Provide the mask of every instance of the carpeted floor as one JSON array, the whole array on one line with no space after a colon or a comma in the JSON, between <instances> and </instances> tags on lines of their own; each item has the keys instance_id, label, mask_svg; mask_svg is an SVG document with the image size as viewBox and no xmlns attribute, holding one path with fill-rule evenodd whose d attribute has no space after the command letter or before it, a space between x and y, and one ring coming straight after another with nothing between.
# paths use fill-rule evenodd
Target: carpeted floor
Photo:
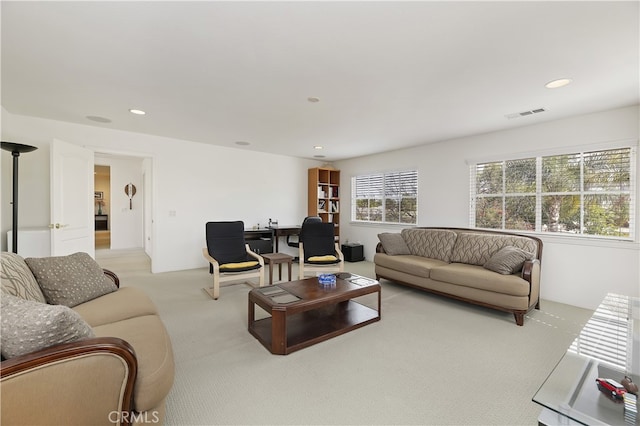
<instances>
[{"instance_id":1,"label":"carpeted floor","mask_svg":"<svg viewBox=\"0 0 640 426\"><path fill-rule=\"evenodd\" d=\"M247 295L251 287L241 284L221 288L220 300L213 301L201 288L212 285L208 268L159 274L149 273L149 259L140 251L97 250L98 263L120 275L122 286L134 286L144 289L156 303L172 338L176 362L175 384L167 400L167 425L248 424L333 424L536 425L541 408L530 400L590 316L589 310L542 300L542 309L527 316L523 327L516 326L512 315L477 307L406 288L383 280L381 321L286 356L271 355L247 330ZM370 277L375 276L371 262L346 263L346 270ZM374 305L374 297L362 301Z\"/></svg>"}]
</instances>

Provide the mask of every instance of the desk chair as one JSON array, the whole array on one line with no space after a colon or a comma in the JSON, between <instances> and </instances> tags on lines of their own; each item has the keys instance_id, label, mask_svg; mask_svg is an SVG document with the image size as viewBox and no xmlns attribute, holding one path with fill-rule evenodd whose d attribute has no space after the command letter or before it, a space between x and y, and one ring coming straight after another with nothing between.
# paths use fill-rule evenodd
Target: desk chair
<instances>
[{"instance_id":1,"label":"desk chair","mask_svg":"<svg viewBox=\"0 0 640 426\"><path fill-rule=\"evenodd\" d=\"M344 269L344 257L337 242L335 242L335 225L332 223L324 223L315 221L311 221L303 225L300 235L299 254L299 279L304 279L306 273L311 272L342 272Z\"/></svg>"},{"instance_id":2,"label":"desk chair","mask_svg":"<svg viewBox=\"0 0 640 426\"><path fill-rule=\"evenodd\" d=\"M242 279L258 278L260 287L264 286L264 259L250 249L244 238L244 224L241 220L231 222L206 222L206 239L207 247L203 249L203 255L210 264L210 272L213 276L213 287L204 289L216 301L219 296L220 283Z\"/></svg>"}]
</instances>

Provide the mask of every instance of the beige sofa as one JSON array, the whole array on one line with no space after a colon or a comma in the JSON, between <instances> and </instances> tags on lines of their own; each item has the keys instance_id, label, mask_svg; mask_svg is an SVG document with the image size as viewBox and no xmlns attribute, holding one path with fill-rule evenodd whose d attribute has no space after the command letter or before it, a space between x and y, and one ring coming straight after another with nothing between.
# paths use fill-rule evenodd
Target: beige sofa
<instances>
[{"instance_id":1,"label":"beige sofa","mask_svg":"<svg viewBox=\"0 0 640 426\"><path fill-rule=\"evenodd\" d=\"M162 424L164 420L165 401L174 381L174 360L170 338L154 304L141 290L129 287L119 288L119 278L113 273L102 269L84 253L74 272L87 275L97 272L99 284L107 293L71 307L46 302L51 293L44 292L43 281L75 269L56 263L60 259L67 261L67 257L42 258L40 276L34 275L32 264L13 253L1 253L2 300L2 361L0 374L1 408L1 424L49 425ZM53 264L57 265L50 275L45 267ZM31 351L32 345L49 346ZM55 344L43 343L42 339L53 339ZM78 297L76 288L70 297Z\"/></svg>"},{"instance_id":2,"label":"beige sofa","mask_svg":"<svg viewBox=\"0 0 640 426\"><path fill-rule=\"evenodd\" d=\"M383 278L402 284L479 305L507 312L513 313L517 325L523 325L525 314L533 308L539 309L541 256L543 244L541 240L535 237L504 232L459 228L409 228L397 233L386 233L378 235L381 241L377 246L374 261L377 280Z\"/></svg>"}]
</instances>

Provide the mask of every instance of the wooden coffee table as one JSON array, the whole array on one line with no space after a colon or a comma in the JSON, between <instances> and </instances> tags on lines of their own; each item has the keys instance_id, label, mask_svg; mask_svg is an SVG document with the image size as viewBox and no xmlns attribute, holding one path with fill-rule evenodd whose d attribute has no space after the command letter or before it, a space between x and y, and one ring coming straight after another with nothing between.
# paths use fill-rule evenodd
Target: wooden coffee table
<instances>
[{"instance_id":1,"label":"wooden coffee table","mask_svg":"<svg viewBox=\"0 0 640 426\"><path fill-rule=\"evenodd\" d=\"M250 290L248 298L248 329L271 353L285 355L380 320L381 316L381 286L376 280L342 272L333 287L320 286L316 277ZM377 310L359 303L354 299L377 292ZM255 320L255 304L271 315L266 318Z\"/></svg>"}]
</instances>

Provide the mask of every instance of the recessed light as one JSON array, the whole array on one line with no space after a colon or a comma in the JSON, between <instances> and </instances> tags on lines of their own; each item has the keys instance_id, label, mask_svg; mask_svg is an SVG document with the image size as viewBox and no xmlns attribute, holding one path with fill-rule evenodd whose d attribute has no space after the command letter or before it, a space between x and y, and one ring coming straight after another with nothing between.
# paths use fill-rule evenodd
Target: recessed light
<instances>
[{"instance_id":1,"label":"recessed light","mask_svg":"<svg viewBox=\"0 0 640 426\"><path fill-rule=\"evenodd\" d=\"M235 144L241 146L246 146L250 145L250 142L244 141L236 141Z\"/></svg>"},{"instance_id":2,"label":"recessed light","mask_svg":"<svg viewBox=\"0 0 640 426\"><path fill-rule=\"evenodd\" d=\"M569 78L561 78L563 79L559 79L551 81L546 84L545 85L546 88L553 89L563 87L571 83L573 80Z\"/></svg>"},{"instance_id":3,"label":"recessed light","mask_svg":"<svg viewBox=\"0 0 640 426\"><path fill-rule=\"evenodd\" d=\"M86 116L87 119L95 122L104 123L109 123L113 120L104 117L98 116Z\"/></svg>"},{"instance_id":4,"label":"recessed light","mask_svg":"<svg viewBox=\"0 0 640 426\"><path fill-rule=\"evenodd\" d=\"M130 112L137 115L145 115L146 113L145 111L137 109L129 109Z\"/></svg>"},{"instance_id":5,"label":"recessed light","mask_svg":"<svg viewBox=\"0 0 640 426\"><path fill-rule=\"evenodd\" d=\"M314 149L318 150L322 150L323 148L323 146L314 146Z\"/></svg>"},{"instance_id":6,"label":"recessed light","mask_svg":"<svg viewBox=\"0 0 640 426\"><path fill-rule=\"evenodd\" d=\"M308 102L315 103L319 102L320 100L319 98L315 97L309 97L307 98Z\"/></svg>"}]
</instances>

